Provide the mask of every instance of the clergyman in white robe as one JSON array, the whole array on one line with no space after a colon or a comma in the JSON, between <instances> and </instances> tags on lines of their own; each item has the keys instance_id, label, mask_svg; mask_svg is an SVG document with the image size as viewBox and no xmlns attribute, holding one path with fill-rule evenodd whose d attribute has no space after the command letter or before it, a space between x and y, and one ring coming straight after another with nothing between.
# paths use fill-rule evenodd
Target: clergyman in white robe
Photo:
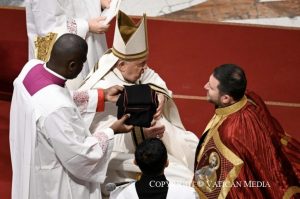
<instances>
[{"instance_id":1,"label":"clergyman in white robe","mask_svg":"<svg viewBox=\"0 0 300 199\"><path fill-rule=\"evenodd\" d=\"M107 49L106 37L104 33L98 34L90 32L89 31L88 19L99 17L101 14L101 7L100 0L25 0L27 29L29 48L29 59L37 58L42 59L39 57L35 57L35 45L34 41L37 36L45 36L52 31L60 34L67 33L71 33L76 34L85 39L88 44L88 50L87 59L81 72L75 79L67 82L68 87L71 89L77 89L80 84L97 62L100 56L102 56ZM41 60L48 61L43 59Z\"/></svg>"},{"instance_id":2,"label":"clergyman in white robe","mask_svg":"<svg viewBox=\"0 0 300 199\"><path fill-rule=\"evenodd\" d=\"M44 62L37 60L31 60L24 67L19 75L14 82L14 91L11 105L10 122L10 144L13 173L12 190L12 199L84 199L97 199L101 198L100 184L105 180L109 157L112 152L114 131L110 128L106 128L96 132L92 135L88 129L81 116L81 112L94 112L100 102L98 102L97 89L89 93L81 92L70 94L69 90L64 87L66 79L46 67ZM80 111L77 107L75 103L76 101L81 103Z\"/></svg>"}]
</instances>

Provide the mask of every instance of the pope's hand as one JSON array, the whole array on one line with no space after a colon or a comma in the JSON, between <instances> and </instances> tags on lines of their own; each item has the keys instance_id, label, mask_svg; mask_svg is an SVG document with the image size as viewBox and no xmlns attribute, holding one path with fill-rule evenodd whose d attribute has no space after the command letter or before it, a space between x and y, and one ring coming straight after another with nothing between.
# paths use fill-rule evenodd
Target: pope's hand
<instances>
[{"instance_id":1,"label":"pope's hand","mask_svg":"<svg viewBox=\"0 0 300 199\"><path fill-rule=\"evenodd\" d=\"M159 123L160 122L153 121L151 127L147 128L143 128L143 131L146 138L162 138L165 131L165 126Z\"/></svg>"}]
</instances>

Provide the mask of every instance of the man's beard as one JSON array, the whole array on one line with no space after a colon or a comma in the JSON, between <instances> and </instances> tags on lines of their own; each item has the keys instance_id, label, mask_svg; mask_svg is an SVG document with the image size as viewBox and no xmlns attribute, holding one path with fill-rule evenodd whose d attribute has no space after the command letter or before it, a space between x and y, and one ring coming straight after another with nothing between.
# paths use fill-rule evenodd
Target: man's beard
<instances>
[{"instance_id":1,"label":"man's beard","mask_svg":"<svg viewBox=\"0 0 300 199\"><path fill-rule=\"evenodd\" d=\"M223 107L219 99L218 100L214 100L210 97L208 96L210 95L207 95L207 99L209 103L212 103L215 107L215 109Z\"/></svg>"}]
</instances>

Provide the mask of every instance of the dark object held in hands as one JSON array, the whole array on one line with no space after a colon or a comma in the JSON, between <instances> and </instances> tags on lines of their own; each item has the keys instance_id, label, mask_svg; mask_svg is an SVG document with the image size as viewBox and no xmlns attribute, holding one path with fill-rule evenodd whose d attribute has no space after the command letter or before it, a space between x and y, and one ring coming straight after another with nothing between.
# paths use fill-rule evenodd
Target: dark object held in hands
<instances>
[{"instance_id":1,"label":"dark object held in hands","mask_svg":"<svg viewBox=\"0 0 300 199\"><path fill-rule=\"evenodd\" d=\"M116 104L118 107L118 112L117 117L120 118L125 114L130 114L130 118L125 121L125 124L143 127L151 127L151 122L158 106L158 101L156 92L150 88L150 86L146 84L139 84L141 85L124 86L124 91L120 96Z\"/></svg>"}]
</instances>

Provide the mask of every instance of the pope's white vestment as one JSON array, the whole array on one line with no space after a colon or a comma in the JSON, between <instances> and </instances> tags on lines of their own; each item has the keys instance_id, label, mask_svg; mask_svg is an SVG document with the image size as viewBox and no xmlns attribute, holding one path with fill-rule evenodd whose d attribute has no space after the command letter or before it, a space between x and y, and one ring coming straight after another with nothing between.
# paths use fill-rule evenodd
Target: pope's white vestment
<instances>
[{"instance_id":1,"label":"pope's white vestment","mask_svg":"<svg viewBox=\"0 0 300 199\"><path fill-rule=\"evenodd\" d=\"M181 122L179 114L174 101L169 97L164 106L164 112L161 118L157 122L165 126L165 132L162 139L168 151L169 165L165 170L166 178L171 182L179 183L187 185L190 185L193 177L194 156L198 140L194 133L185 130ZM108 170L106 182L121 182L136 179L137 175L140 171L138 167L133 163L134 157L135 146L132 140L131 134L124 134L115 136L113 152L111 158ZM120 71L116 68L112 69L105 65L106 61L111 62L110 59L114 59L112 54L104 54L99 62L99 67L85 82L80 89L97 88L107 88L113 85L133 85L125 81ZM104 112L96 113L93 121L91 125L91 132L98 128L104 128L109 126L116 120L117 108L115 104L110 103L106 103ZM140 79L136 83L148 84L149 83L158 87L166 96L170 96L173 94L167 88L165 82L160 78L158 74L148 67L144 72Z\"/></svg>"},{"instance_id":2,"label":"pope's white vestment","mask_svg":"<svg viewBox=\"0 0 300 199\"><path fill-rule=\"evenodd\" d=\"M62 77L45 67L44 63L38 60L31 60L26 64L21 72L14 82L14 91L11 105L10 122L10 142L11 156L13 171L12 194L12 199L77 199L97 199L101 198L100 184L104 181L106 174L109 159L113 145L113 133L112 129L108 128L96 132L92 136L82 117L80 112L94 112L97 106L97 91L91 91L88 96L83 93L74 93L72 96L69 91L61 85L53 83L43 86L41 79L52 81L51 78L61 80ZM80 111L73 100L78 100L82 105ZM34 69L38 69L42 71L32 75ZM38 77L33 80L27 77ZM46 75L39 77L42 72Z\"/></svg>"},{"instance_id":3,"label":"pope's white vestment","mask_svg":"<svg viewBox=\"0 0 300 199\"><path fill-rule=\"evenodd\" d=\"M60 34L67 33L71 33L76 34L85 39L88 45L88 50L87 59L81 72L74 80L68 81L67 86L72 89L77 89L80 84L97 62L107 49L107 46L105 34L98 34L89 32L88 20L92 18L99 17L101 13L101 7L100 0L25 0L26 10L26 19L29 48L29 59L36 58L34 51L35 48L34 43L36 36L44 36L51 32L55 32Z\"/></svg>"}]
</instances>

